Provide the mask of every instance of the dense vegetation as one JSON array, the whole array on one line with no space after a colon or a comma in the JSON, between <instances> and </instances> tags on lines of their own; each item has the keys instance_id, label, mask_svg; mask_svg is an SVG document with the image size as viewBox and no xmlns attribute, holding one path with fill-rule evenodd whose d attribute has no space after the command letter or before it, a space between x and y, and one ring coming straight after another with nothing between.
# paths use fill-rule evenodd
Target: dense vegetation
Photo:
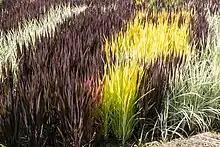
<instances>
[{"instance_id":1,"label":"dense vegetation","mask_svg":"<svg viewBox=\"0 0 220 147\"><path fill-rule=\"evenodd\" d=\"M178 137L186 137L201 132L210 131L220 131L220 31L220 2L216 0L135 0L16 0L5 0L0 3L0 76L1 80L0 87L0 144L7 146L74 146L78 147L85 146L98 146L117 145L130 146L134 145L143 146L145 142L160 140L166 141Z\"/></svg>"}]
</instances>

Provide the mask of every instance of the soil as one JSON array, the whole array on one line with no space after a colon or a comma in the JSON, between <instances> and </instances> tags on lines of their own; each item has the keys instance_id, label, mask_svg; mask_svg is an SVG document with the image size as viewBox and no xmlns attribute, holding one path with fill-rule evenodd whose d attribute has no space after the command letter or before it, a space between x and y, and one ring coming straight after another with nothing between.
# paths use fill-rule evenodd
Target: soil
<instances>
[{"instance_id":1,"label":"soil","mask_svg":"<svg viewBox=\"0 0 220 147\"><path fill-rule=\"evenodd\" d=\"M208 132L204 133L202 133L191 137L187 139L175 139L169 142L165 143L154 142L146 144L146 147L220 147L220 134Z\"/></svg>"}]
</instances>

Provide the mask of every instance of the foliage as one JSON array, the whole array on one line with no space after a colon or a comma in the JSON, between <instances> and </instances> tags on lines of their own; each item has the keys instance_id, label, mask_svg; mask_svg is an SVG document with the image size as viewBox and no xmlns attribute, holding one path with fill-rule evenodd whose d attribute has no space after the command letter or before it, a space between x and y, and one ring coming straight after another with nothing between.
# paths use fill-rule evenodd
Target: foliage
<instances>
[{"instance_id":1,"label":"foliage","mask_svg":"<svg viewBox=\"0 0 220 147\"><path fill-rule=\"evenodd\" d=\"M105 45L105 50L107 58L106 75L104 78L104 93L103 106L104 128L104 135L107 136L109 132L113 133L119 140L122 139L123 144L132 134L126 132L133 132L135 123L134 119L137 114L138 110L134 111L134 105L137 105L138 99L147 93L152 89L144 89L140 95L139 87L142 81L147 79L145 78L150 78L148 74L142 79L144 71L146 68L145 64L150 64L150 61L154 66L154 58L162 59L164 57L170 59L174 58L181 54L188 54L188 47L187 28L188 26L187 13L182 13L183 17L180 13L176 15L172 13L171 15L165 12L157 14L158 13L154 12L152 18L158 17L155 23L145 17L144 16L144 12L139 12L136 16L134 20L129 22L125 32L121 32L112 38L111 44L107 41ZM186 20L181 23L179 21L181 17ZM149 86L149 83L143 82L145 86ZM158 70L156 67L154 71Z\"/></svg>"},{"instance_id":2,"label":"foliage","mask_svg":"<svg viewBox=\"0 0 220 147\"><path fill-rule=\"evenodd\" d=\"M38 19L40 14L41 15L42 15L48 12L51 8L51 7L55 7L60 5L64 5L70 2L69 0L46 0L48 1L42 0L4 0L2 4L3 6L1 10L0 21L0 30L4 32L5 33L9 31L11 29L15 29L20 25L22 25L26 23L26 21L33 19Z\"/></svg>"},{"instance_id":3,"label":"foliage","mask_svg":"<svg viewBox=\"0 0 220 147\"><path fill-rule=\"evenodd\" d=\"M115 65L108 67L109 72L105 77L104 89L103 94L104 95L102 104L104 121L104 135L107 136L109 132L113 133L116 138L122 141L123 145L125 142L132 134L133 133L136 122L135 118L137 114L137 110L136 105L138 100L138 96L137 93L140 83L140 81L142 77L142 67L139 67L135 62L133 63L124 63L126 64L122 66L120 65Z\"/></svg>"},{"instance_id":4,"label":"foliage","mask_svg":"<svg viewBox=\"0 0 220 147\"><path fill-rule=\"evenodd\" d=\"M16 46L17 50L16 57L17 68L15 76L5 75L2 75L2 83L6 82L5 79L9 76L12 80L16 79L16 84L8 85L0 85L4 94L1 99L1 106L8 106L1 109L5 116L0 122L0 126L5 131L10 128L1 138L7 146L41 146L45 145L58 146L77 146L88 145L94 142L94 139L99 132L97 123L100 122L97 110L102 97L101 96L102 87L97 80L103 76L103 58L101 46L104 36L108 37L123 26L123 21L131 17L132 13L131 9L132 5L126 2L121 5L117 9L109 7L108 11L103 11L103 7L99 6L91 7L76 17L67 20L61 25L56 27L53 36L47 32L39 37L35 32L35 41L20 45L18 42ZM10 97L4 97L8 91L16 92L16 95L10 95ZM122 9L126 10L119 16L118 11ZM19 100L18 103L11 103L15 100ZM13 125L18 127L9 127ZM15 112L14 108L18 108ZM15 117L17 119L9 119Z\"/></svg>"},{"instance_id":5,"label":"foliage","mask_svg":"<svg viewBox=\"0 0 220 147\"><path fill-rule=\"evenodd\" d=\"M188 35L189 15L185 12L175 14L174 12L170 14L166 12L156 13L158 12L152 12L151 17L158 20L149 20L149 18L144 15L144 12L139 12L134 20L134 21L129 22L125 33L121 32L113 38L112 45L110 54L111 54L119 59L124 60L128 59L135 60L142 60L149 63L155 58L162 58L162 56L171 56L172 53L174 56L178 56L180 54L186 54L189 52L189 48L188 44L189 40ZM180 22L182 18L182 22Z\"/></svg>"},{"instance_id":6,"label":"foliage","mask_svg":"<svg viewBox=\"0 0 220 147\"><path fill-rule=\"evenodd\" d=\"M22 45L24 44L28 45L30 43L35 44L35 40L37 36L38 37L42 35L47 35L45 34L53 35L56 27L63 22L69 17L73 17L72 16L75 12L76 14L80 12L85 10L86 8L85 6L77 8L77 7L72 8L70 5L65 5L61 6L58 6L54 8L51 8L47 15L46 16L42 16L37 20L32 20L26 23L24 26L17 28L17 30L13 30L5 35L1 35L0 46L0 64L1 64L8 60L12 61L13 67L13 68L16 67L16 51L17 47L16 44Z\"/></svg>"},{"instance_id":7,"label":"foliage","mask_svg":"<svg viewBox=\"0 0 220 147\"><path fill-rule=\"evenodd\" d=\"M15 146L98 146L108 146L106 143L112 140L124 144L134 141L133 137L140 137L139 144L143 141L163 139L167 140L178 136L183 137L199 132L219 129L220 123L219 65L220 61L219 48L219 21L219 0L177 0L137 0L133 1L115 0L88 0L80 1L58 0L37 0L33 1L27 0L4 1L4 6L1 10L0 21L0 65L1 69L0 84L0 145Z\"/></svg>"},{"instance_id":8,"label":"foliage","mask_svg":"<svg viewBox=\"0 0 220 147\"><path fill-rule=\"evenodd\" d=\"M209 26L209 30L207 40L207 44L200 55L195 52L190 54L186 63L186 65L177 72L176 78L170 79L170 84L166 91L166 95L165 109L162 113L158 113L158 117L159 116L154 128L152 131L160 131L162 139L166 140L170 137L176 137L176 135L182 137L186 135L191 135L200 132L209 131L217 128L220 116L220 97L219 88L220 84L219 73L220 75L219 66L219 48L218 44L219 32L219 15L212 15L208 17Z\"/></svg>"}]
</instances>

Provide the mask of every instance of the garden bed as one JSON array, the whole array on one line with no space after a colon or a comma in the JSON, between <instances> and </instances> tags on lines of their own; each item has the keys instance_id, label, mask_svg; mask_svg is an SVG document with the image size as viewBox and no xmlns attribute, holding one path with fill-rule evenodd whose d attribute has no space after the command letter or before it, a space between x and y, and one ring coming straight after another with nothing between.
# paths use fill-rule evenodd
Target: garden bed
<instances>
[{"instance_id":1,"label":"garden bed","mask_svg":"<svg viewBox=\"0 0 220 147\"><path fill-rule=\"evenodd\" d=\"M132 0L128 1L122 0L4 0L0 14L0 145L18 147L22 146L26 147L31 146L38 147L49 146L54 147L58 146L71 147L132 147L163 146L167 147L184 146L220 146L220 136L215 133L200 133L204 132L216 132L220 130L220 43L220 14L218 10L220 6L219 0ZM189 139L183 139L186 135Z\"/></svg>"},{"instance_id":2,"label":"garden bed","mask_svg":"<svg viewBox=\"0 0 220 147\"><path fill-rule=\"evenodd\" d=\"M215 133L211 132L206 132L204 133L198 134L187 139L175 139L169 142L165 143L154 142L146 144L146 147L148 146L155 147L219 147L220 145L220 134Z\"/></svg>"}]
</instances>

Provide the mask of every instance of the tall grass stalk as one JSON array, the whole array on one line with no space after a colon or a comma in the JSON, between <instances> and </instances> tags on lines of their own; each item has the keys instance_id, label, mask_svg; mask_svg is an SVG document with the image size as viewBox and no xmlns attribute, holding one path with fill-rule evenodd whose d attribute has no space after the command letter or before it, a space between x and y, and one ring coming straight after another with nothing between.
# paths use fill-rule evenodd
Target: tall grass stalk
<instances>
[{"instance_id":1,"label":"tall grass stalk","mask_svg":"<svg viewBox=\"0 0 220 147\"><path fill-rule=\"evenodd\" d=\"M67 4L68 5L62 5L51 8L46 15L41 16L39 20L29 20L22 26L20 25L16 30L12 30L6 34L2 34L1 32L0 45L0 67L6 60L11 60L14 67L16 64L15 60L16 56L16 50L17 46L16 45L17 43L21 45L30 43L34 44L35 42L35 37L47 34L49 34L53 36L55 29L58 25L63 23L66 19L73 16L73 14L78 14L86 9L86 6L75 7L71 7L71 6Z\"/></svg>"},{"instance_id":2,"label":"tall grass stalk","mask_svg":"<svg viewBox=\"0 0 220 147\"><path fill-rule=\"evenodd\" d=\"M135 63L125 63L127 64L123 66L117 65L110 67L109 68L109 73L105 76L104 95L103 105L104 123L104 135L107 136L109 132L114 134L119 140L122 140L123 145L127 139L131 136L134 130L134 127L136 123L135 117L137 113L137 111L136 104L138 100L137 93L138 88L140 84L140 80L142 76L143 71L142 67L140 67Z\"/></svg>"}]
</instances>

